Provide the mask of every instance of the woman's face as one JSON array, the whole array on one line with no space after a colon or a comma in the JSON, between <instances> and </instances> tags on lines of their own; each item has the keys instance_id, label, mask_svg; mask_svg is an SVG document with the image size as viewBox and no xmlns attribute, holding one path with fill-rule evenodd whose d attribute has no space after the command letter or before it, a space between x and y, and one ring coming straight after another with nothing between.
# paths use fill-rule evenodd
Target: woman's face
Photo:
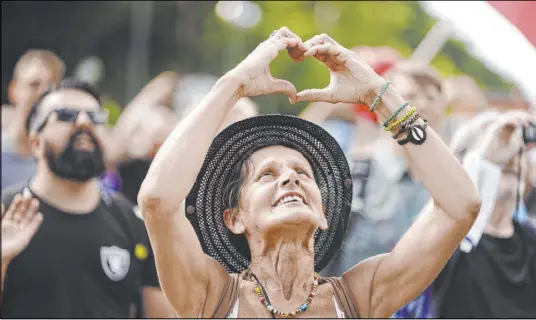
<instances>
[{"instance_id":1,"label":"woman's face","mask_svg":"<svg viewBox=\"0 0 536 320\"><path fill-rule=\"evenodd\" d=\"M250 161L245 163L247 167L245 179L240 192L239 201L240 205L232 222L226 217L227 225L234 233L261 234L274 231L282 231L286 229L290 231L323 229L327 228L327 222L324 215L321 194L313 175L313 170L304 156L298 151L282 146L270 146L259 150L252 154Z\"/></svg>"}]
</instances>

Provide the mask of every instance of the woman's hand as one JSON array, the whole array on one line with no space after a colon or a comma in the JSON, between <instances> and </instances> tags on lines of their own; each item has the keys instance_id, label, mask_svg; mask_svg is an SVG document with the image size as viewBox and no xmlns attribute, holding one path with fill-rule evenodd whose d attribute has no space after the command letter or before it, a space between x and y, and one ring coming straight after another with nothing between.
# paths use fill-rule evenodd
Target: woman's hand
<instances>
[{"instance_id":1,"label":"woman's hand","mask_svg":"<svg viewBox=\"0 0 536 320\"><path fill-rule=\"evenodd\" d=\"M241 95L247 97L265 95L273 93L282 93L287 95L291 103L296 102L296 90L293 84L288 81L274 78L271 74L269 66L272 61L278 56L279 52L288 49L290 57L299 62L303 59L303 54L306 49L300 38L285 27L273 32L267 40L263 42L237 66L226 75L240 82L243 91Z\"/></svg>"},{"instance_id":2,"label":"woman's hand","mask_svg":"<svg viewBox=\"0 0 536 320\"><path fill-rule=\"evenodd\" d=\"M342 102L347 103L364 103L371 104L376 95L375 89L379 88L385 84L385 80L381 77L355 52L345 48L324 33L316 36L305 42L305 46L309 49L304 54L304 56L313 56L319 61L325 64L330 70L330 84L326 87L322 89L308 89L298 93L298 101L324 101L332 103Z\"/></svg>"},{"instance_id":3,"label":"woman's hand","mask_svg":"<svg viewBox=\"0 0 536 320\"><path fill-rule=\"evenodd\" d=\"M42 214L37 212L39 207L39 203L37 199L33 199L28 195L21 196L19 193L14 198L9 208L6 213L4 204L2 203L1 237L2 263L8 263L22 252L26 247L35 234L41 224L43 218Z\"/></svg>"}]
</instances>

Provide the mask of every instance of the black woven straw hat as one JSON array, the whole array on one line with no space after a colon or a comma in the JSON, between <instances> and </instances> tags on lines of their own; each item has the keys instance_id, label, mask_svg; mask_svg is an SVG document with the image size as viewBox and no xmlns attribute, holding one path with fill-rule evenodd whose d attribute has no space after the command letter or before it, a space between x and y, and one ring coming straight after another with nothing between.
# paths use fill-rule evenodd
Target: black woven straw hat
<instances>
[{"instance_id":1,"label":"black woven straw hat","mask_svg":"<svg viewBox=\"0 0 536 320\"><path fill-rule=\"evenodd\" d=\"M224 222L223 213L228 207L224 194L232 175L233 170L246 155L269 145L281 145L300 151L311 165L322 196L322 200L325 207L328 226L327 230L319 230L314 234L315 246L315 269L317 273L325 267L341 246L347 228L352 196L352 182L347 161L343 152L334 138L326 131L317 125L297 117L278 115L263 115L240 121L226 128L214 139L195 183L186 200L186 215L192 224L202 245L204 252L214 258L231 273L238 273L248 268L250 263L249 247L245 235L236 236L229 231Z\"/></svg>"}]
</instances>

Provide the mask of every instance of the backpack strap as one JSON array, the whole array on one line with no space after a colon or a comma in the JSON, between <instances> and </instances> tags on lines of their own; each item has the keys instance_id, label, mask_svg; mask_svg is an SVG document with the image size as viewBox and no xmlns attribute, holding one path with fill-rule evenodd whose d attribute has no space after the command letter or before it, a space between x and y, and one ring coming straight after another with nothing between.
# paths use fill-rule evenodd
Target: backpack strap
<instances>
[{"instance_id":1,"label":"backpack strap","mask_svg":"<svg viewBox=\"0 0 536 320\"><path fill-rule=\"evenodd\" d=\"M239 274L230 274L229 279L225 285L221 299L212 317L213 318L227 318L231 311L235 303L238 298L239 292L239 286L241 275Z\"/></svg>"},{"instance_id":2,"label":"backpack strap","mask_svg":"<svg viewBox=\"0 0 536 320\"><path fill-rule=\"evenodd\" d=\"M346 284L343 278L339 277L329 277L324 279L332 285L335 297L338 302L340 307L344 313L347 318L360 318L357 306L355 301L354 296L350 288Z\"/></svg>"}]
</instances>

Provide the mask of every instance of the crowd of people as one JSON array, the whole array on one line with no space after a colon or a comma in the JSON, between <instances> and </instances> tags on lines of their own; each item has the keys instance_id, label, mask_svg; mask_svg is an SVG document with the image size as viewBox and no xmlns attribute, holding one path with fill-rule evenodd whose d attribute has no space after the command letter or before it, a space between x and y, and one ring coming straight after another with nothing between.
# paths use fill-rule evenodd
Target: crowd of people
<instances>
[{"instance_id":1,"label":"crowd of people","mask_svg":"<svg viewBox=\"0 0 536 320\"><path fill-rule=\"evenodd\" d=\"M54 52L32 48L17 61L7 93L11 106L2 107L2 318L165 318L188 317L244 318L266 317L382 318L536 318L536 143L528 129L536 123L535 109L500 110L490 105L472 79L465 77L443 79L432 66L406 60L389 47L346 49L325 33L304 41L286 27L275 31L246 58L207 88L203 98L182 106L174 105L173 96L182 77L173 72L163 72L146 85L125 107L116 125L110 127L102 96L92 84L65 76L65 64ZM268 64L285 50L295 62L314 58L330 70L330 83L326 88L297 91L292 83L271 76ZM270 94L285 94L291 103L310 102L299 116L264 115L250 98Z\"/></svg>"}]
</instances>

